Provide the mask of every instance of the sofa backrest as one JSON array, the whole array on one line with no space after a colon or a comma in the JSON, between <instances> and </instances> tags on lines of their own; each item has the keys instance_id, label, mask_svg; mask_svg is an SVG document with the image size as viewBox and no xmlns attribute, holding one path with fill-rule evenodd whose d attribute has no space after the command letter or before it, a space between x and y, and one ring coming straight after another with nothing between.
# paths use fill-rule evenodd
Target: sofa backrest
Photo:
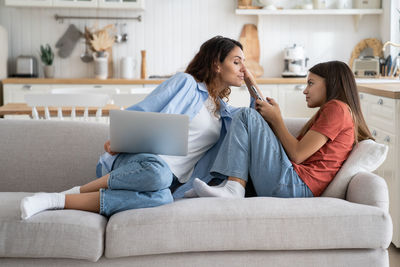
<instances>
[{"instance_id":1,"label":"sofa backrest","mask_svg":"<svg viewBox=\"0 0 400 267\"><path fill-rule=\"evenodd\" d=\"M300 131L305 124L307 123L308 119L309 118L284 118L285 125L290 133L294 136L297 137L300 132Z\"/></svg>"},{"instance_id":2,"label":"sofa backrest","mask_svg":"<svg viewBox=\"0 0 400 267\"><path fill-rule=\"evenodd\" d=\"M16 120L0 119L0 191L5 192L23 191L28 192L51 192L62 191L74 186L86 183L94 179L96 166L99 157L104 151L103 145L108 138L108 124L89 122L30 120ZM296 134L307 120L290 118L284 120L291 134Z\"/></svg>"},{"instance_id":3,"label":"sofa backrest","mask_svg":"<svg viewBox=\"0 0 400 267\"><path fill-rule=\"evenodd\" d=\"M108 138L108 124L86 122L31 120L16 120L0 119L0 191L48 192L62 191L76 185L87 183L95 178L97 160L104 151L103 145Z\"/></svg>"}]
</instances>

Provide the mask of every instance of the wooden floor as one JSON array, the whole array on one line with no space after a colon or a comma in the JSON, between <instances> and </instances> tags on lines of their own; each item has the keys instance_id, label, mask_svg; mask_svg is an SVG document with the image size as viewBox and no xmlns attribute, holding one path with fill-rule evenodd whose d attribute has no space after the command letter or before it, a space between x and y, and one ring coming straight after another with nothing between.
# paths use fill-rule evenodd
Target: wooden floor
<instances>
[{"instance_id":1,"label":"wooden floor","mask_svg":"<svg viewBox=\"0 0 400 267\"><path fill-rule=\"evenodd\" d=\"M400 267L400 248L396 248L393 244L391 244L388 250L389 252L389 257L390 267Z\"/></svg>"}]
</instances>

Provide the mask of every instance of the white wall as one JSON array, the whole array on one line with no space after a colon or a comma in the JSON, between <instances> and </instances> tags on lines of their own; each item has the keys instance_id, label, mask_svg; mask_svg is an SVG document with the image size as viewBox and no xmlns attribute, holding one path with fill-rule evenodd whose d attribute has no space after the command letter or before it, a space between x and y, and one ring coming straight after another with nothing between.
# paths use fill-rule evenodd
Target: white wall
<instances>
[{"instance_id":1,"label":"white wall","mask_svg":"<svg viewBox=\"0 0 400 267\"><path fill-rule=\"evenodd\" d=\"M400 44L400 1L391 1L391 5L390 10L391 14L390 19L390 23L393 27L390 27L390 38L387 39L389 39L393 42ZM391 46L390 51L392 55L392 57L398 55L400 51L400 49L396 47Z\"/></svg>"},{"instance_id":2,"label":"white wall","mask_svg":"<svg viewBox=\"0 0 400 267\"><path fill-rule=\"evenodd\" d=\"M136 78L140 75L140 50L145 49L147 53L148 74L171 74L184 69L196 52L201 44L212 36L221 35L238 39L243 25L247 23L259 24L259 34L261 50L261 63L264 68L264 75L269 77L280 76L283 67L282 52L284 47L295 43L304 45L310 59L309 66L321 61L335 59L348 61L353 48L361 39L373 37L381 38L381 17L374 15L367 15L362 18L358 31L354 30L353 16L259 16L251 16L235 15L236 0L145 0L146 9L144 12L120 10L60 9L20 8L4 7L4 0L0 0L0 24L6 28L9 34L9 57L11 72L15 58L22 54L32 54L37 56L40 44L50 43L53 47L65 31L70 23L76 24L82 31L85 25L91 26L97 21L70 19L61 24L54 20L54 14L66 15L91 16L136 16L141 14L143 18L142 22L126 20L129 42L115 45L113 49L114 69L115 76L119 77L119 59L123 56L133 56L137 61ZM83 38L68 59L55 58L56 77L93 77L93 64L85 64L78 58L84 49ZM98 21L99 27L118 22L113 20L105 21Z\"/></svg>"}]
</instances>

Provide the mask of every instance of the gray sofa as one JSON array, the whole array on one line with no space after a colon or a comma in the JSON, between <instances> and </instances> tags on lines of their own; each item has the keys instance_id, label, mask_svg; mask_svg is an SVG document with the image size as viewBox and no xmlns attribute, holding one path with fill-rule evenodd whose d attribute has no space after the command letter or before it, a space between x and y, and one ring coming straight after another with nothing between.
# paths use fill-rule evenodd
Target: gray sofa
<instances>
[{"instance_id":1,"label":"gray sofa","mask_svg":"<svg viewBox=\"0 0 400 267\"><path fill-rule=\"evenodd\" d=\"M1 119L0 127L0 266L7 266L214 266L389 266L387 249L392 238L392 223L388 211L388 191L383 179L372 173L357 173L350 182L345 200L326 197L306 199L284 199L263 197L240 199L200 198L179 200L169 205L153 208L125 211L106 218L98 214L73 210L57 210L42 212L24 221L20 219L20 200L33 192L50 192L61 191L73 186L86 183L95 177L95 166L108 135L108 125L96 123L15 120ZM293 131L299 128L304 120L287 121L288 128Z\"/></svg>"}]
</instances>

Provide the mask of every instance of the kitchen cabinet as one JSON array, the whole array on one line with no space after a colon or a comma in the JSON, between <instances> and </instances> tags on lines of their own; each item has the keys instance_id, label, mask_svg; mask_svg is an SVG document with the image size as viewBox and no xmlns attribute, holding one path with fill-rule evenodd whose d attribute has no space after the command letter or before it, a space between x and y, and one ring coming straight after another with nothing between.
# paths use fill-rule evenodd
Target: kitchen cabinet
<instances>
[{"instance_id":1,"label":"kitchen cabinet","mask_svg":"<svg viewBox=\"0 0 400 267\"><path fill-rule=\"evenodd\" d=\"M98 8L127 9L137 9L144 10L144 0L5 0L5 6L14 6L19 7L17 6L33 7L37 6L44 7L57 7L80 8Z\"/></svg>"},{"instance_id":2,"label":"kitchen cabinet","mask_svg":"<svg viewBox=\"0 0 400 267\"><path fill-rule=\"evenodd\" d=\"M229 99L228 104L235 107L249 107L250 102L250 98L247 87L244 84L243 86L237 87L231 86L231 94L229 95Z\"/></svg>"},{"instance_id":3,"label":"kitchen cabinet","mask_svg":"<svg viewBox=\"0 0 400 267\"><path fill-rule=\"evenodd\" d=\"M42 7L51 7L53 4L53 0L5 0L5 5L8 6L28 6L35 7L33 6Z\"/></svg>"},{"instance_id":4,"label":"kitchen cabinet","mask_svg":"<svg viewBox=\"0 0 400 267\"><path fill-rule=\"evenodd\" d=\"M159 84L144 84L143 87L146 88L151 88L152 90L156 88Z\"/></svg>"},{"instance_id":5,"label":"kitchen cabinet","mask_svg":"<svg viewBox=\"0 0 400 267\"><path fill-rule=\"evenodd\" d=\"M49 92L53 89L79 88L90 89L113 89L118 88L121 94L137 93L140 94L149 94L163 81L154 81L154 83L150 83L147 80L142 82L134 80L131 84L124 81L117 81L114 85L111 80L100 84L94 84L84 78L79 85L79 80L73 83L67 79L52 83L47 80L43 79L43 83L36 81L30 84L29 81L22 81L27 83L16 83L11 79L3 84L4 104L13 103L24 103L24 95L28 93L44 93ZM280 106L282 113L285 117L309 117L314 114L317 110L307 108L304 96L302 92L304 87L300 84L279 84L280 80L275 81L261 81L258 85L264 96L274 98ZM248 107L250 102L250 98L246 85L239 87L231 87L231 94L229 97L229 104L238 107Z\"/></svg>"},{"instance_id":6,"label":"kitchen cabinet","mask_svg":"<svg viewBox=\"0 0 400 267\"><path fill-rule=\"evenodd\" d=\"M360 103L362 112L364 116L364 118L368 126L369 123L368 118L369 120L368 113L369 109L368 108L368 97L371 95L363 93L359 93Z\"/></svg>"},{"instance_id":7,"label":"kitchen cabinet","mask_svg":"<svg viewBox=\"0 0 400 267\"><path fill-rule=\"evenodd\" d=\"M102 89L119 89L120 94L121 93L130 93L131 89L136 88L143 88L143 86L141 85L120 85L114 84L116 85L108 84L52 84L52 89L60 88L64 88L66 89L70 88L77 89L81 88L84 89L99 89L100 92L101 90Z\"/></svg>"},{"instance_id":8,"label":"kitchen cabinet","mask_svg":"<svg viewBox=\"0 0 400 267\"><path fill-rule=\"evenodd\" d=\"M229 97L229 101L228 104L235 107L249 107L250 101L250 96L247 88L245 84L240 87L231 87L231 93ZM276 84L271 84L267 85L263 84L258 84L258 86L262 93L264 97L271 97L275 99L277 99L277 92L278 88Z\"/></svg>"},{"instance_id":9,"label":"kitchen cabinet","mask_svg":"<svg viewBox=\"0 0 400 267\"><path fill-rule=\"evenodd\" d=\"M399 134L400 136L400 99L378 96L366 93L360 93L361 108L371 133L378 143L386 144L389 148L388 154L385 162L374 172L384 178L388 186L389 192L389 210L393 223L393 237L392 241L396 247L400 247L400 199L399 195L400 189L400 170L398 167L398 163L400 159Z\"/></svg>"},{"instance_id":10,"label":"kitchen cabinet","mask_svg":"<svg viewBox=\"0 0 400 267\"><path fill-rule=\"evenodd\" d=\"M144 0L99 0L99 7L107 8L126 9L144 9Z\"/></svg>"},{"instance_id":11,"label":"kitchen cabinet","mask_svg":"<svg viewBox=\"0 0 400 267\"><path fill-rule=\"evenodd\" d=\"M308 108L305 99L303 92L305 85L303 84L258 84L260 90L261 90L264 97L270 97L274 99L279 104L283 117L295 117L308 118L317 112L317 109L312 109ZM239 87L231 87L232 91L229 97L229 104L233 106L240 107L248 107L250 102L249 94L246 85Z\"/></svg>"},{"instance_id":12,"label":"kitchen cabinet","mask_svg":"<svg viewBox=\"0 0 400 267\"><path fill-rule=\"evenodd\" d=\"M269 84L271 85L258 85L264 97L270 97L278 101L278 89L279 91L278 85L274 84Z\"/></svg>"},{"instance_id":13,"label":"kitchen cabinet","mask_svg":"<svg viewBox=\"0 0 400 267\"><path fill-rule=\"evenodd\" d=\"M20 103L25 102L24 98L25 94L36 93L48 93L51 91L52 87L51 85L43 84L4 84L3 87L3 100L4 104L11 103Z\"/></svg>"},{"instance_id":14,"label":"kitchen cabinet","mask_svg":"<svg viewBox=\"0 0 400 267\"><path fill-rule=\"evenodd\" d=\"M51 89L51 85L35 84L4 84L3 87L3 102L4 104L16 102L17 103L25 102L24 95L30 93L49 93ZM27 115L7 115L3 117L9 119L28 119L31 118Z\"/></svg>"},{"instance_id":15,"label":"kitchen cabinet","mask_svg":"<svg viewBox=\"0 0 400 267\"><path fill-rule=\"evenodd\" d=\"M13 103L25 103L24 96L29 93L49 93L53 89L65 89L72 88L76 89L80 88L87 89L102 89L100 88L109 89L113 89L118 88L121 93L150 93L157 85L147 84L146 85L140 84L134 84L130 85L124 84L9 84L5 83L7 84L3 84L3 94L4 104Z\"/></svg>"},{"instance_id":16,"label":"kitchen cabinet","mask_svg":"<svg viewBox=\"0 0 400 267\"><path fill-rule=\"evenodd\" d=\"M70 7L74 8L85 7L98 7L98 0L53 0L53 6L56 7Z\"/></svg>"},{"instance_id":17,"label":"kitchen cabinet","mask_svg":"<svg viewBox=\"0 0 400 267\"><path fill-rule=\"evenodd\" d=\"M278 86L278 92L279 94L278 99L278 103L280 106L282 113L283 117L300 117L305 118L305 117L309 118L316 113L318 109L308 108L305 100L305 96L303 92L306 86L305 84L299 84L295 85L291 84L283 84Z\"/></svg>"}]
</instances>

